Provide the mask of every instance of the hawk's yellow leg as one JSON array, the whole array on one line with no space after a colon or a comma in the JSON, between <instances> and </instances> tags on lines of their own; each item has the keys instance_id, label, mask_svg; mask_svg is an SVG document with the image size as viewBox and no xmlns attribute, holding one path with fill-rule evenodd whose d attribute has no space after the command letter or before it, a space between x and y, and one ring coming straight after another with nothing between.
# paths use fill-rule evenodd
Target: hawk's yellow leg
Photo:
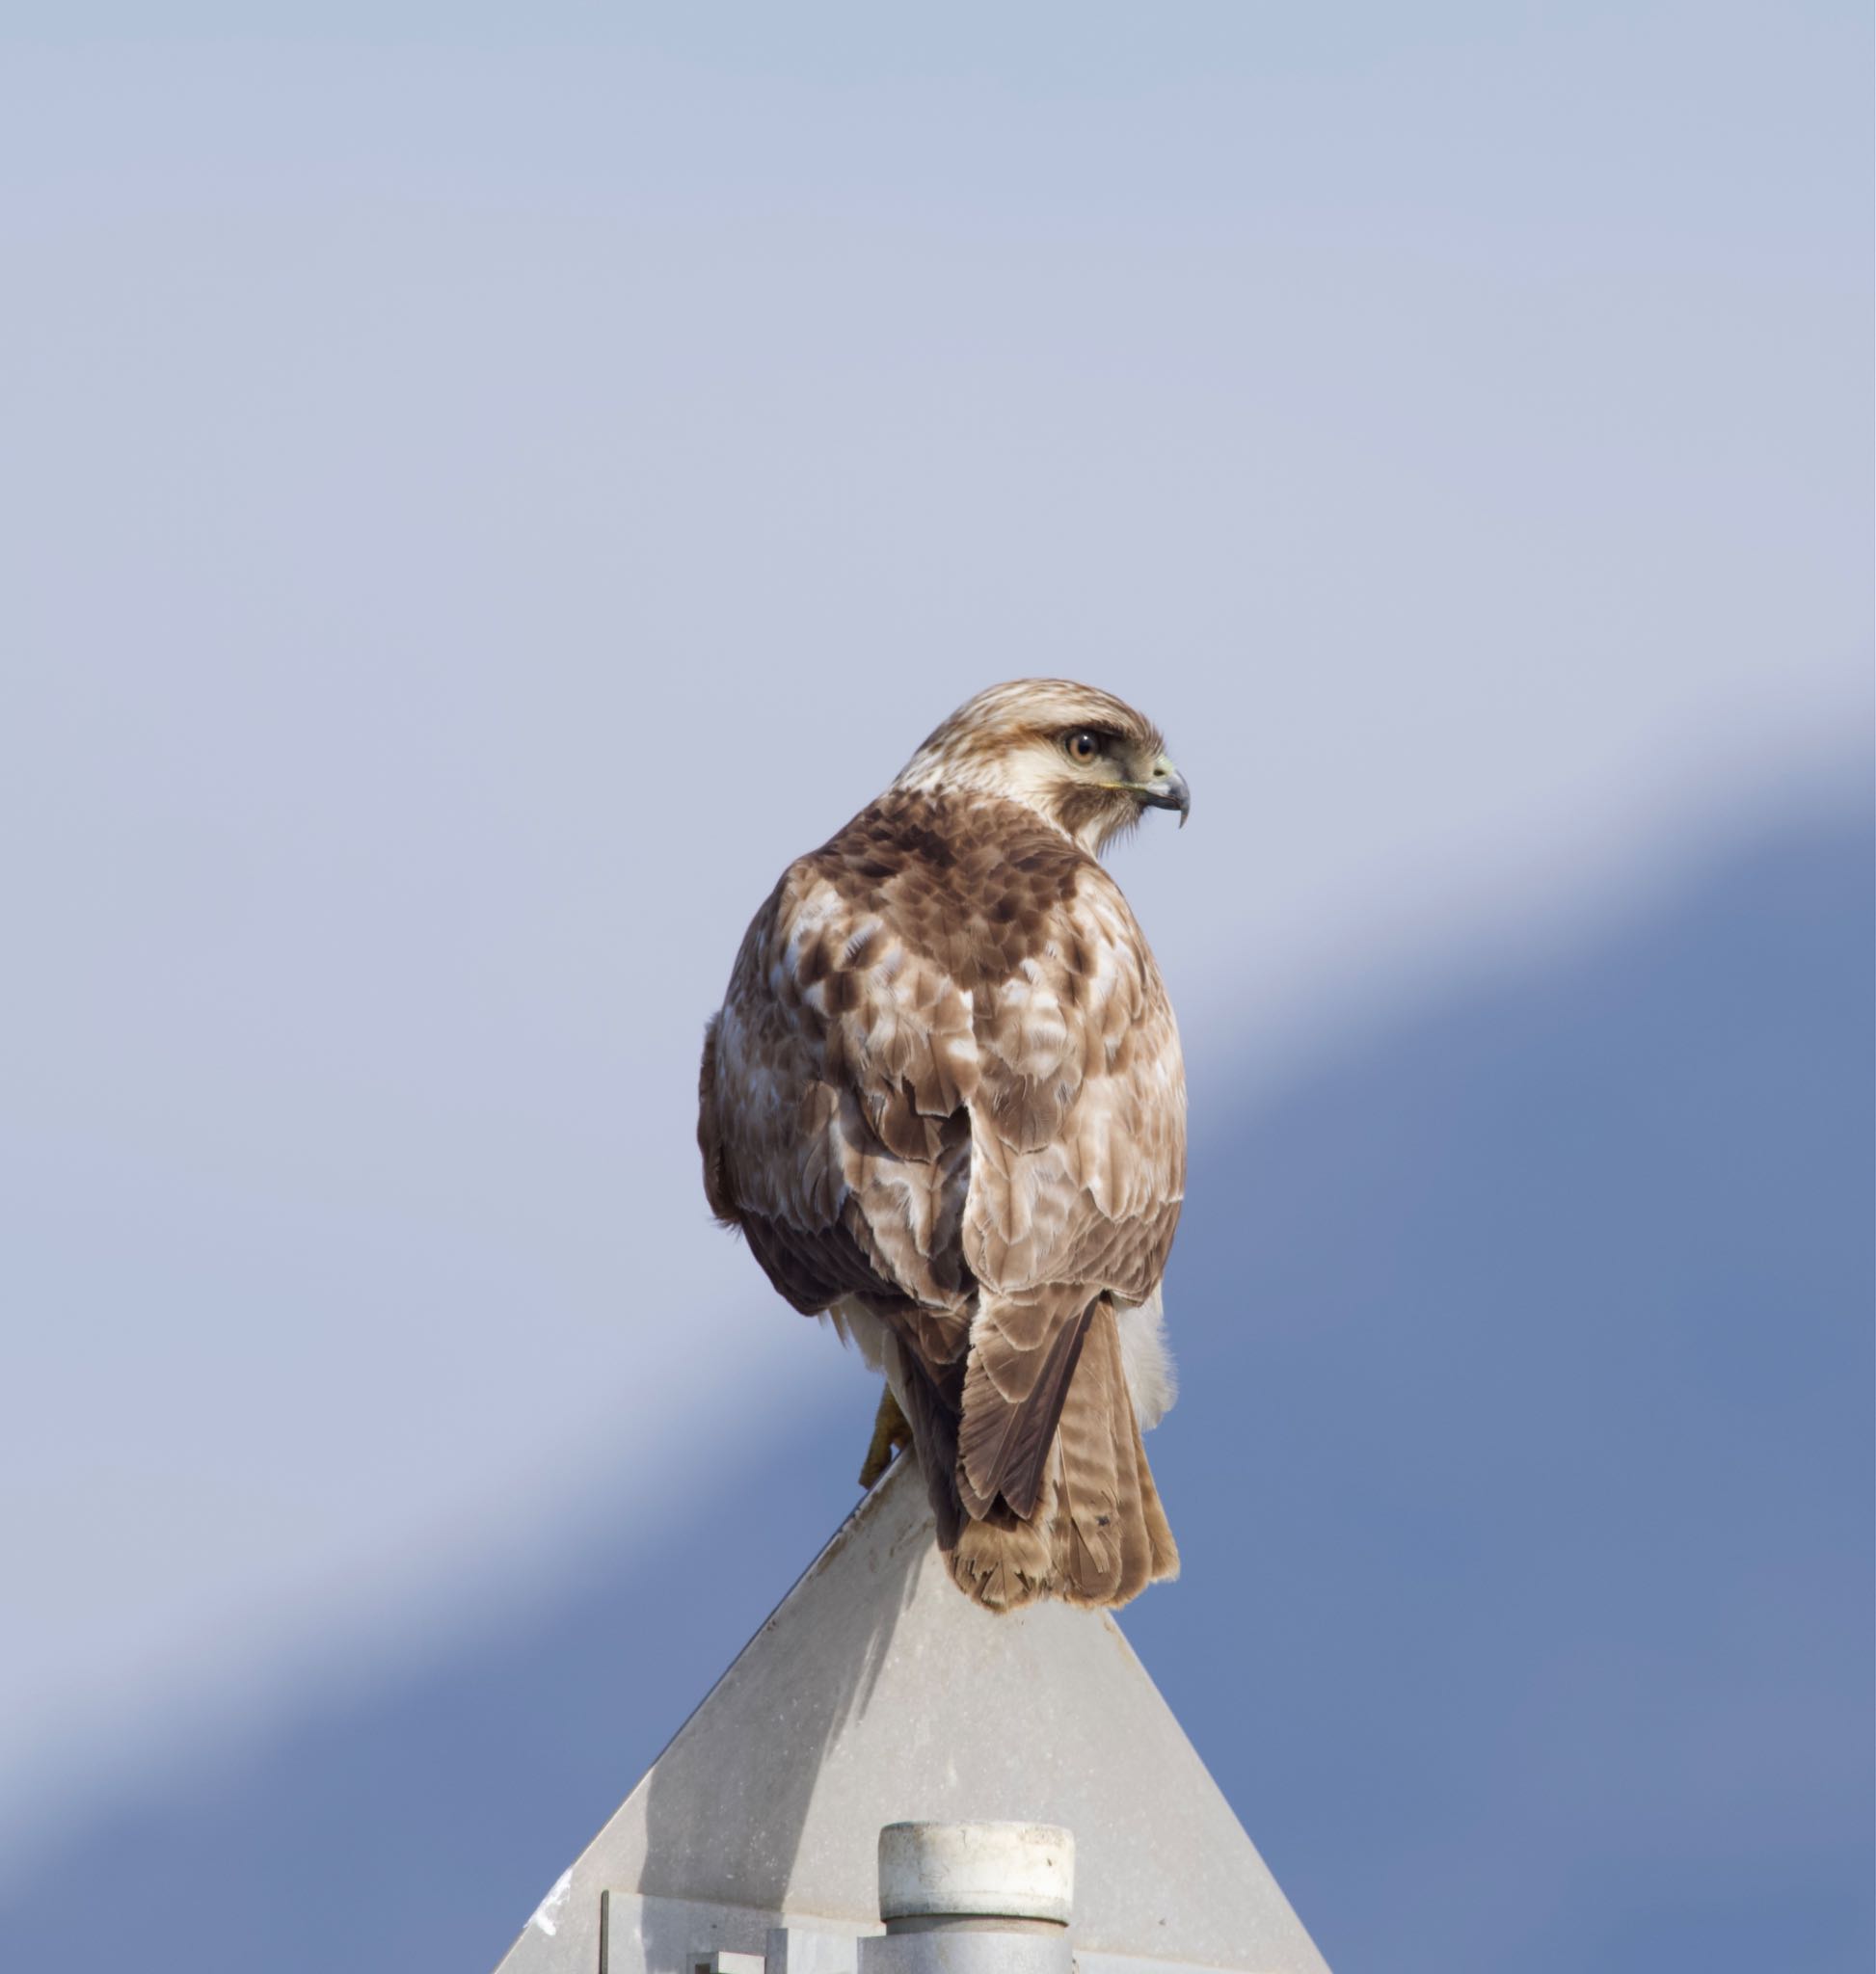
<instances>
[{"instance_id":1,"label":"hawk's yellow leg","mask_svg":"<svg viewBox=\"0 0 1876 1974\"><path fill-rule=\"evenodd\" d=\"M868 1453L859 1476L859 1485L870 1490L886 1471L896 1453L911 1444L911 1430L888 1384L882 1395Z\"/></svg>"}]
</instances>

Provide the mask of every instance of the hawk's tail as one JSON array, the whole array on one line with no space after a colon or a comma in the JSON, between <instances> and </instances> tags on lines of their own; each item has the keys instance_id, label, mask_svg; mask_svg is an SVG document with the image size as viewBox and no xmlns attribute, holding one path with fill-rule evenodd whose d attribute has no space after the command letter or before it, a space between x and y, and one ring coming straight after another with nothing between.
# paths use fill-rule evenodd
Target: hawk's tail
<instances>
[{"instance_id":1,"label":"hawk's tail","mask_svg":"<svg viewBox=\"0 0 1876 1974\"><path fill-rule=\"evenodd\" d=\"M940 1402L915 1402L910 1417L938 1518L939 1538L953 1579L973 1599L993 1610L1012 1610L1049 1595L1082 1606L1117 1606L1130 1600L1150 1583L1176 1575L1179 1557L1147 1460L1125 1374L1115 1311L1106 1295L1064 1324L1054 1345L1037 1353L1048 1361L1018 1405L1001 1400L978 1372L976 1348L964 1383L961 1426L968 1450L985 1438L984 1412L1012 1414L999 1443L1019 1444L1025 1424L1047 1429L1048 1412L1057 1413L1043 1457L1024 1463L1032 1479L980 1492L957 1450L960 1420Z\"/></svg>"}]
</instances>

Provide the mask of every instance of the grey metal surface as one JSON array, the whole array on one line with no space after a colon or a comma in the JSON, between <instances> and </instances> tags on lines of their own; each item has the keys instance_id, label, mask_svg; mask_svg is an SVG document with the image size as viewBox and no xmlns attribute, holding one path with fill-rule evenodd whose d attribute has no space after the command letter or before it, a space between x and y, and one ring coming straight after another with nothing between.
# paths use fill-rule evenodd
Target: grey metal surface
<instances>
[{"instance_id":1,"label":"grey metal surface","mask_svg":"<svg viewBox=\"0 0 1876 1974\"><path fill-rule=\"evenodd\" d=\"M903 1822L884 1826L877 1839L878 1911L889 1932L906 1931L908 1920L938 1917L997 1917L1047 1921L1065 1926L1073 1915L1075 1847L1073 1833L1060 1826L980 1822Z\"/></svg>"},{"instance_id":2,"label":"grey metal surface","mask_svg":"<svg viewBox=\"0 0 1876 1974\"><path fill-rule=\"evenodd\" d=\"M643 1895L647 1910L679 1901L747 1918L719 1926L716 1937L667 1943L678 1958L690 1948L762 1951L768 1927L797 1920L838 1932L877 1932L876 1843L882 1826L908 1820L1045 1822L1073 1829L1080 1858L1073 1946L1081 1952L1281 1974L1325 1974L1321 1957L1112 1617L1049 1603L1006 1617L985 1613L955 1591L935 1551L921 1476L903 1459L836 1535L572 1869L544 1928L537 1913L500 1964L499 1974L593 1974L599 1965L600 1894ZM615 1926L606 1974L668 1974L653 1953L632 1953Z\"/></svg>"},{"instance_id":3,"label":"grey metal surface","mask_svg":"<svg viewBox=\"0 0 1876 1974\"><path fill-rule=\"evenodd\" d=\"M797 1926L773 1928L768 1932L764 1974L857 1974L860 1935Z\"/></svg>"},{"instance_id":4,"label":"grey metal surface","mask_svg":"<svg viewBox=\"0 0 1876 1974\"><path fill-rule=\"evenodd\" d=\"M733 1969L746 1964L767 1974L858 1974L858 1947L862 1932L879 1934L878 1923L863 1930L833 1919L817 1919L806 1925L782 1925L776 1914L743 1907L606 1892L600 1930L559 1935L560 1958L545 1964L590 1974L603 1966L606 1974L694 1974L701 1963L710 1961ZM606 1944L603 1962L597 1943L602 1934Z\"/></svg>"},{"instance_id":5,"label":"grey metal surface","mask_svg":"<svg viewBox=\"0 0 1876 1974\"><path fill-rule=\"evenodd\" d=\"M969 1931L941 1930L865 1939L860 1943L858 1974L1074 1974L1074 1961L1066 1931L1059 1927L1027 1934L988 1928Z\"/></svg>"}]
</instances>

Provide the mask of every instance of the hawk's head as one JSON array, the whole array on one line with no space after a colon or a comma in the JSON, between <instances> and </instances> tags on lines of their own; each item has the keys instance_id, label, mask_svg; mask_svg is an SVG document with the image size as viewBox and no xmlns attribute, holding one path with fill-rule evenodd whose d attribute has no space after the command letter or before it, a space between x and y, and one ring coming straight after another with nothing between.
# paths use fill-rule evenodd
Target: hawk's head
<instances>
[{"instance_id":1,"label":"hawk's head","mask_svg":"<svg viewBox=\"0 0 1876 1974\"><path fill-rule=\"evenodd\" d=\"M1183 825L1191 805L1187 782L1166 757L1160 732L1125 703L1097 689L1062 680L1024 680L994 686L970 699L927 738L894 784L897 788L975 792L1022 802L1090 851L1098 851L1120 831L1137 822L1144 807L1176 809Z\"/></svg>"}]
</instances>

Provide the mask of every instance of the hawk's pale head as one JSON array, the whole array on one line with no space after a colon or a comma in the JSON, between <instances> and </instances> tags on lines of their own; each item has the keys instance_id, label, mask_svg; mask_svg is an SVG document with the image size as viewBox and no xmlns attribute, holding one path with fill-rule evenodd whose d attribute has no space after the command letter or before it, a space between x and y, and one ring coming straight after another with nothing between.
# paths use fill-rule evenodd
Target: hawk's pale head
<instances>
[{"instance_id":1,"label":"hawk's pale head","mask_svg":"<svg viewBox=\"0 0 1876 1974\"><path fill-rule=\"evenodd\" d=\"M989 688L965 703L926 739L894 784L897 788L996 795L1024 804L1093 853L1137 820L1145 807L1175 809L1184 822L1191 804L1186 781L1166 756L1159 730L1126 704L1105 692L1065 680L1019 680Z\"/></svg>"}]
</instances>

